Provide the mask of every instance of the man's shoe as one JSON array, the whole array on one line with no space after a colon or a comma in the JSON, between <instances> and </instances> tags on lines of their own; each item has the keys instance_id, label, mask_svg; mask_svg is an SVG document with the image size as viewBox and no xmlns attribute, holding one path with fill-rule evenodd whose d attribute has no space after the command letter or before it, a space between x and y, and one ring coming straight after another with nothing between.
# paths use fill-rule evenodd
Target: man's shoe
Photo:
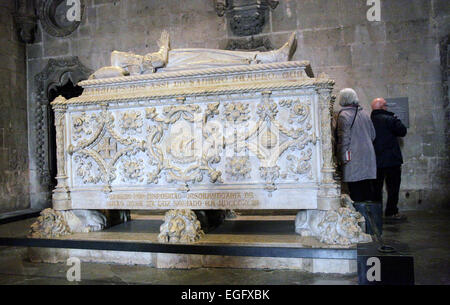
<instances>
[{"instance_id":1,"label":"man's shoe","mask_svg":"<svg viewBox=\"0 0 450 305\"><path fill-rule=\"evenodd\" d=\"M385 217L386 220L401 221L407 220L407 219L406 215L398 213L396 213L396 214L388 216Z\"/></svg>"}]
</instances>

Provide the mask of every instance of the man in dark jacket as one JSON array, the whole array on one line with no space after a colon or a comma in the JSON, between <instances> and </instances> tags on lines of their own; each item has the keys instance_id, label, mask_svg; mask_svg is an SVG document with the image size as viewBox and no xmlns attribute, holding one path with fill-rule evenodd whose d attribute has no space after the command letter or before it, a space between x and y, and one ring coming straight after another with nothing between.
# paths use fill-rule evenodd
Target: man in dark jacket
<instances>
[{"instance_id":1,"label":"man in dark jacket","mask_svg":"<svg viewBox=\"0 0 450 305\"><path fill-rule=\"evenodd\" d=\"M397 137L405 137L407 130L403 123L391 112L387 111L387 102L382 98L377 98L371 103L372 109L371 118L376 131L376 137L374 143L377 165L377 178L374 186L375 200L382 202L382 192L384 181L386 181L386 187L388 196L385 213L386 219L399 220L404 220L407 216L399 214L397 206L399 198L399 192L401 180L401 167L403 160Z\"/></svg>"}]
</instances>

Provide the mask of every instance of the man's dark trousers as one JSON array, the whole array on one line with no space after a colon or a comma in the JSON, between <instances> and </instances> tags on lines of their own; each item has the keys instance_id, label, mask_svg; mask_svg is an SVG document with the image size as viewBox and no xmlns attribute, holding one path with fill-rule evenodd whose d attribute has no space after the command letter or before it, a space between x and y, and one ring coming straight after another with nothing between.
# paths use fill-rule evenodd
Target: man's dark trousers
<instances>
[{"instance_id":1,"label":"man's dark trousers","mask_svg":"<svg viewBox=\"0 0 450 305\"><path fill-rule=\"evenodd\" d=\"M374 196L376 201L382 202L382 193L384 181L386 181L386 188L388 196L387 201L385 212L385 216L390 216L394 215L398 213L398 209L397 205L399 200L399 192L401 181L401 166L394 166L396 167L377 168L377 178L374 183Z\"/></svg>"}]
</instances>

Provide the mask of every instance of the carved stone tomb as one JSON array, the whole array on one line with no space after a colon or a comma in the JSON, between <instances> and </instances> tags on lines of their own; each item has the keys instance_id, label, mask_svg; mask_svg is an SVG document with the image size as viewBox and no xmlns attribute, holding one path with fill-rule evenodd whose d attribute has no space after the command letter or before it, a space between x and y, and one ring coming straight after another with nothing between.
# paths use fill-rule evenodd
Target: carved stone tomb
<instances>
[{"instance_id":1,"label":"carved stone tomb","mask_svg":"<svg viewBox=\"0 0 450 305\"><path fill-rule=\"evenodd\" d=\"M283 209L308 210L299 233L313 236L315 231L304 226L313 210L326 216L329 211L341 212L340 186L333 178L334 168L332 153L330 118L331 93L334 82L325 76L313 78L308 61L294 61L201 69L85 80L78 84L84 88L82 96L67 100L59 96L53 103L57 133L58 183L53 195L53 209L58 210L87 209L192 209Z\"/></svg>"}]
</instances>

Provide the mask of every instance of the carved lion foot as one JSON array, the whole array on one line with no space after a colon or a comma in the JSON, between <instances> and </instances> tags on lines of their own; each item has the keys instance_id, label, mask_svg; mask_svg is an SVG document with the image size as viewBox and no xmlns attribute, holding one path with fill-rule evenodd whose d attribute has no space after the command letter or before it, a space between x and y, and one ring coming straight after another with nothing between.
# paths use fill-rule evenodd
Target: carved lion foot
<instances>
[{"instance_id":1,"label":"carved lion foot","mask_svg":"<svg viewBox=\"0 0 450 305\"><path fill-rule=\"evenodd\" d=\"M196 214L192 210L186 209L177 209L175 210L170 210L165 214L165 218L164 222L160 227L160 233L158 236L158 241L165 243L192 243L198 241L205 233L202 231L200 222L197 218Z\"/></svg>"},{"instance_id":2,"label":"carved lion foot","mask_svg":"<svg viewBox=\"0 0 450 305\"><path fill-rule=\"evenodd\" d=\"M129 219L129 212L120 210L107 212L106 214L96 210L75 210L59 211L48 208L41 212L36 222L31 225L29 237L38 238L50 238L57 237L74 233L83 233L96 231L100 231L112 225L125 222Z\"/></svg>"},{"instance_id":3,"label":"carved lion foot","mask_svg":"<svg viewBox=\"0 0 450 305\"><path fill-rule=\"evenodd\" d=\"M364 217L353 208L347 197L343 196L342 199L341 207L335 210L324 211L316 210L303 210L297 213L295 224L295 231L302 236L314 236L321 242L328 244L341 245L348 245L358 243L372 242L372 237L368 234L364 233L359 223L364 222Z\"/></svg>"}]
</instances>

